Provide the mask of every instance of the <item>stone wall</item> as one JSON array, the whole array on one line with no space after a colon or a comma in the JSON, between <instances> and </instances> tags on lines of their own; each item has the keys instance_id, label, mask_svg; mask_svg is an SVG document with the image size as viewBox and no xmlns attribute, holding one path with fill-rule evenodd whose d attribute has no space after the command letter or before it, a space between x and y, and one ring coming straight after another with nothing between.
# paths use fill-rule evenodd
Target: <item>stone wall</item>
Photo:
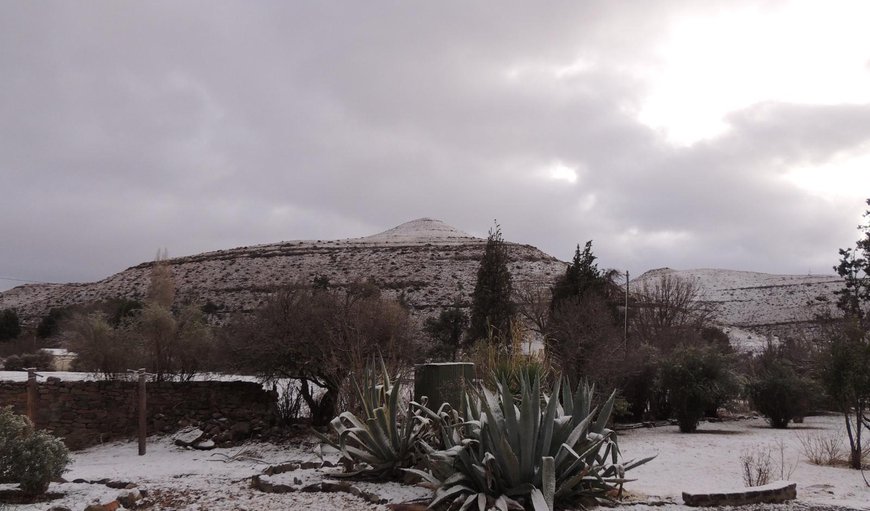
<instances>
[{"instance_id":1,"label":"stone wall","mask_svg":"<svg viewBox=\"0 0 870 511\"><path fill-rule=\"evenodd\" d=\"M189 425L198 426L219 445L264 433L277 422L277 393L265 390L258 383L242 382L205 381L201 382L150 382L146 384L148 434L168 433ZM69 448L78 449L110 440L136 436L138 423L138 383L122 381L60 381L55 377L38 384L36 426L63 438ZM12 405L17 413L26 413L27 382L0 382L0 406Z\"/></svg>"},{"instance_id":2,"label":"stone wall","mask_svg":"<svg viewBox=\"0 0 870 511\"><path fill-rule=\"evenodd\" d=\"M735 506L764 503L782 503L796 499L796 483L785 481L779 481L763 486L751 487L736 491L708 493L697 493L683 492L682 497L685 505L695 507L712 507Z\"/></svg>"}]
</instances>

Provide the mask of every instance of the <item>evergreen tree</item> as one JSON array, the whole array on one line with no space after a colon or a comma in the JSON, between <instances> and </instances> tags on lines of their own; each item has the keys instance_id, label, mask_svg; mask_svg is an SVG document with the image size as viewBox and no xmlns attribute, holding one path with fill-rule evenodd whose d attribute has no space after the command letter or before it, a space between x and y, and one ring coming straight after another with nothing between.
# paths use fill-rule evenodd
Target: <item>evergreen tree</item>
<instances>
[{"instance_id":1,"label":"evergreen tree","mask_svg":"<svg viewBox=\"0 0 870 511\"><path fill-rule=\"evenodd\" d=\"M456 302L452 307L442 310L437 318L431 317L426 320L424 324L424 330L440 345L436 347L436 352L447 352L443 354L450 356L450 360L455 360L462 341L462 336L469 323L468 318L464 311L460 307Z\"/></svg>"},{"instance_id":2,"label":"evergreen tree","mask_svg":"<svg viewBox=\"0 0 870 511\"><path fill-rule=\"evenodd\" d=\"M0 312L0 341L10 340L18 337L21 332L21 329L18 316L14 310L7 309Z\"/></svg>"},{"instance_id":3,"label":"evergreen tree","mask_svg":"<svg viewBox=\"0 0 870 511\"><path fill-rule=\"evenodd\" d=\"M578 299L586 296L590 293L602 294L606 292L607 279L605 275L597 266L595 262L596 258L592 253L592 241L588 240L582 252L578 243L572 263L568 266L565 273L556 283L553 289L552 308L556 309L567 299Z\"/></svg>"},{"instance_id":4,"label":"evergreen tree","mask_svg":"<svg viewBox=\"0 0 870 511\"><path fill-rule=\"evenodd\" d=\"M862 469L862 453L866 445L862 433L870 432L870 358L870 325L868 321L870 306L870 221L858 228L863 231L855 249L839 249L840 261L834 269L844 280L844 287L839 292L838 306L844 313L842 327L833 334L823 360L822 380L829 395L837 402L844 416L850 447L850 467L857 469ZM863 215L870 220L870 210ZM866 203L870 207L870 198Z\"/></svg>"},{"instance_id":5,"label":"evergreen tree","mask_svg":"<svg viewBox=\"0 0 870 511\"><path fill-rule=\"evenodd\" d=\"M478 271L477 280L472 296L471 318L468 336L471 341L488 338L491 331L493 338L506 344L510 344L510 329L515 310L512 300L512 279L508 267L508 254L507 247L501 235L500 227L497 223L490 231Z\"/></svg>"}]
</instances>

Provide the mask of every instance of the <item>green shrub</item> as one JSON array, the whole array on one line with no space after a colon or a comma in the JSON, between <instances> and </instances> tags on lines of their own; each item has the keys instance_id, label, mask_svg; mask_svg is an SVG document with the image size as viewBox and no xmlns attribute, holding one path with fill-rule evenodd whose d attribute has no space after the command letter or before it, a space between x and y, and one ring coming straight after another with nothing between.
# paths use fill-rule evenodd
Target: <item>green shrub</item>
<instances>
[{"instance_id":1,"label":"green shrub","mask_svg":"<svg viewBox=\"0 0 870 511\"><path fill-rule=\"evenodd\" d=\"M799 418L805 416L808 410L809 402L810 386L796 374L792 367L784 362L772 364L762 370L760 374L747 385L749 396L754 406L759 412L767 417L771 426L780 429L784 429L792 419Z\"/></svg>"},{"instance_id":2,"label":"green shrub","mask_svg":"<svg viewBox=\"0 0 870 511\"><path fill-rule=\"evenodd\" d=\"M43 351L38 351L34 353L25 353L16 355L12 355L6 358L4 362L4 369L8 371L21 371L30 368L35 368L40 371L49 371L53 370L52 357L50 354Z\"/></svg>"},{"instance_id":3,"label":"green shrub","mask_svg":"<svg viewBox=\"0 0 870 511\"><path fill-rule=\"evenodd\" d=\"M11 407L0 409L0 481L18 482L23 492L28 495L40 495L46 491L52 479L60 477L70 462L68 450L61 440L42 431L37 431L28 418L14 413Z\"/></svg>"},{"instance_id":4,"label":"green shrub","mask_svg":"<svg viewBox=\"0 0 870 511\"><path fill-rule=\"evenodd\" d=\"M607 400L599 413L591 407L593 390L584 384L573 394L570 387L557 382L552 397L542 395L539 377L531 381L522 375L520 397L516 403L507 381L501 380L495 393L486 388L466 399L461 416L442 407L438 412L424 411L440 425L442 447L431 449L427 456L428 470L408 469L437 489L430 507L446 502L466 508L475 503L479 509L507 509L530 505L537 511L552 510L555 501L590 503L616 496L621 489L626 471L649 460L625 464L619 463L619 451L614 432L606 428L614 402L614 394Z\"/></svg>"},{"instance_id":5,"label":"green shrub","mask_svg":"<svg viewBox=\"0 0 870 511\"><path fill-rule=\"evenodd\" d=\"M672 411L676 418L681 432L690 433L695 431L706 410L716 407L737 393L738 387L736 379L730 370L728 357L710 347L678 347L661 365L658 380L658 387L665 391Z\"/></svg>"}]
</instances>

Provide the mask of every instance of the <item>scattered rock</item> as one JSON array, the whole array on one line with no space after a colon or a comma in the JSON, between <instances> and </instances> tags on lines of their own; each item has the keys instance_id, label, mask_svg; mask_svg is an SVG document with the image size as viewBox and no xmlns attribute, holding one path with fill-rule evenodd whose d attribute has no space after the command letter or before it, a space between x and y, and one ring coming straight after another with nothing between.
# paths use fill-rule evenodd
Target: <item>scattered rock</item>
<instances>
[{"instance_id":1,"label":"scattered rock","mask_svg":"<svg viewBox=\"0 0 870 511\"><path fill-rule=\"evenodd\" d=\"M289 493L297 491L299 490L297 488L289 485L277 483L273 483L270 481L268 476L253 476L251 484L252 488L253 488L266 493Z\"/></svg>"},{"instance_id":2,"label":"scattered rock","mask_svg":"<svg viewBox=\"0 0 870 511\"><path fill-rule=\"evenodd\" d=\"M138 501L139 501L143 498L141 494L138 490L134 489L133 490L125 492L118 496L117 500L124 508L131 509L135 507Z\"/></svg>"},{"instance_id":3,"label":"scattered rock","mask_svg":"<svg viewBox=\"0 0 870 511\"><path fill-rule=\"evenodd\" d=\"M400 503L396 504L387 504L386 507L392 511L425 511L429 508L426 504L416 503Z\"/></svg>"},{"instance_id":4,"label":"scattered rock","mask_svg":"<svg viewBox=\"0 0 870 511\"><path fill-rule=\"evenodd\" d=\"M106 486L113 489L128 489L135 488L136 484L130 482L120 481L109 481L101 482Z\"/></svg>"},{"instance_id":5,"label":"scattered rock","mask_svg":"<svg viewBox=\"0 0 870 511\"><path fill-rule=\"evenodd\" d=\"M233 439L239 439L249 437L251 434L251 423L242 421L237 423L233 424L230 430Z\"/></svg>"},{"instance_id":6,"label":"scattered rock","mask_svg":"<svg viewBox=\"0 0 870 511\"><path fill-rule=\"evenodd\" d=\"M215 442L211 440L203 440L193 444L193 448L200 450L210 450L215 448Z\"/></svg>"},{"instance_id":7,"label":"scattered rock","mask_svg":"<svg viewBox=\"0 0 870 511\"><path fill-rule=\"evenodd\" d=\"M300 463L290 462L282 464L268 467L263 473L269 476L288 472L296 470L300 468ZM304 462L301 466L301 468L306 468Z\"/></svg>"},{"instance_id":8,"label":"scattered rock","mask_svg":"<svg viewBox=\"0 0 870 511\"><path fill-rule=\"evenodd\" d=\"M344 492L361 498L369 502L377 504L384 503L385 500L374 494L360 490L360 489L345 481L324 481L320 483L320 491L325 492Z\"/></svg>"},{"instance_id":9,"label":"scattered rock","mask_svg":"<svg viewBox=\"0 0 870 511\"><path fill-rule=\"evenodd\" d=\"M198 428L188 427L181 430L174 435L173 438L175 444L181 446L188 447L203 439L204 436L204 432Z\"/></svg>"},{"instance_id":10,"label":"scattered rock","mask_svg":"<svg viewBox=\"0 0 870 511\"><path fill-rule=\"evenodd\" d=\"M83 511L115 511L120 508L120 504L116 499L110 502L105 504L91 504L85 507Z\"/></svg>"}]
</instances>

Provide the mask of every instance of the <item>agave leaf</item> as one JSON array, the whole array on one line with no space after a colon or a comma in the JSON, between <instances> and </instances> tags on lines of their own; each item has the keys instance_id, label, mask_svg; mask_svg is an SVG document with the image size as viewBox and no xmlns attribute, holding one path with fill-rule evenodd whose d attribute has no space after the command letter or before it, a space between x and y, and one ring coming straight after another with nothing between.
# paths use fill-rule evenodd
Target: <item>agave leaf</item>
<instances>
[{"instance_id":1,"label":"agave leaf","mask_svg":"<svg viewBox=\"0 0 870 511\"><path fill-rule=\"evenodd\" d=\"M523 511L525 510L524 506L517 501L505 495L502 495L508 507L508 510L513 511Z\"/></svg>"},{"instance_id":2,"label":"agave leaf","mask_svg":"<svg viewBox=\"0 0 870 511\"><path fill-rule=\"evenodd\" d=\"M475 493L472 489L464 485L457 485L455 486L439 488L435 493L434 498L427 508L431 509L438 505L439 503L452 496L462 495L464 493Z\"/></svg>"},{"instance_id":3,"label":"agave leaf","mask_svg":"<svg viewBox=\"0 0 870 511\"><path fill-rule=\"evenodd\" d=\"M391 443L395 446L399 445L399 431L397 418L399 407L399 401L398 403L401 388L398 380L395 385L390 386L387 392L388 400L388 409L387 424L391 439ZM385 366L384 367L384 378L389 384ZM382 367L384 364L383 359L381 361ZM409 416L411 411L409 407Z\"/></svg>"},{"instance_id":4,"label":"agave leaf","mask_svg":"<svg viewBox=\"0 0 870 511\"><path fill-rule=\"evenodd\" d=\"M514 404L514 400L507 381L500 381L499 388L501 392L501 403L505 423L504 432L507 436L508 443L513 446L518 446L520 433L518 430L518 423L517 418L519 411Z\"/></svg>"},{"instance_id":5,"label":"agave leaf","mask_svg":"<svg viewBox=\"0 0 870 511\"><path fill-rule=\"evenodd\" d=\"M540 489L534 488L530 494L530 498L534 511L553 511L551 507L548 507L547 503Z\"/></svg>"},{"instance_id":6,"label":"agave leaf","mask_svg":"<svg viewBox=\"0 0 870 511\"><path fill-rule=\"evenodd\" d=\"M604 431L613 409L616 395L615 389L602 407L597 420L592 428L593 432L601 434Z\"/></svg>"},{"instance_id":7,"label":"agave leaf","mask_svg":"<svg viewBox=\"0 0 870 511\"><path fill-rule=\"evenodd\" d=\"M487 503L487 497L485 493L478 493L477 498L477 503L479 511L486 511Z\"/></svg>"},{"instance_id":8,"label":"agave leaf","mask_svg":"<svg viewBox=\"0 0 870 511\"><path fill-rule=\"evenodd\" d=\"M549 456L544 456L542 459L541 470L541 489L546 505L550 510L554 510L554 503L556 483L555 461L553 457Z\"/></svg>"},{"instance_id":9,"label":"agave leaf","mask_svg":"<svg viewBox=\"0 0 870 511\"><path fill-rule=\"evenodd\" d=\"M561 404L563 408L563 415L574 416L574 400L570 382L567 376L564 376L565 383L562 387Z\"/></svg>"},{"instance_id":10,"label":"agave leaf","mask_svg":"<svg viewBox=\"0 0 870 511\"><path fill-rule=\"evenodd\" d=\"M586 476L585 470L567 479L560 484L558 486L555 493L555 498L560 498L568 496L574 493L574 488L584 480Z\"/></svg>"},{"instance_id":11,"label":"agave leaf","mask_svg":"<svg viewBox=\"0 0 870 511\"><path fill-rule=\"evenodd\" d=\"M534 451L537 439L540 419L540 411L535 409L532 403L540 403L539 385L534 385L530 390L524 374L523 379L523 391L520 415L518 425L518 436L515 448L519 450L520 464L519 476L521 480L534 480L536 464L540 461L541 454Z\"/></svg>"},{"instance_id":12,"label":"agave leaf","mask_svg":"<svg viewBox=\"0 0 870 511\"><path fill-rule=\"evenodd\" d=\"M370 465L374 466L379 464L384 460L377 456L373 455L369 452L352 446L346 446L342 451L345 457L356 462L361 461Z\"/></svg>"},{"instance_id":13,"label":"agave leaf","mask_svg":"<svg viewBox=\"0 0 870 511\"><path fill-rule=\"evenodd\" d=\"M399 470L419 476L424 482L428 483L427 487L431 487L433 489L440 487L443 483L438 479L431 473L426 471L410 468L403 468Z\"/></svg>"},{"instance_id":14,"label":"agave leaf","mask_svg":"<svg viewBox=\"0 0 870 511\"><path fill-rule=\"evenodd\" d=\"M536 440L535 452L543 454L551 454L551 446L555 424L558 402L558 396L560 391L561 381L560 377L556 382L551 397L547 400L547 404L545 408L545 412L540 426L541 432Z\"/></svg>"},{"instance_id":15,"label":"agave leaf","mask_svg":"<svg viewBox=\"0 0 870 511\"><path fill-rule=\"evenodd\" d=\"M472 494L467 496L460 507L458 511L465 511L477 500L478 494Z\"/></svg>"},{"instance_id":16,"label":"agave leaf","mask_svg":"<svg viewBox=\"0 0 870 511\"><path fill-rule=\"evenodd\" d=\"M574 405L575 416L580 417L584 417L590 414L595 390L595 384L589 385L585 378L583 381L578 383L577 389L575 393L575 407Z\"/></svg>"},{"instance_id":17,"label":"agave leaf","mask_svg":"<svg viewBox=\"0 0 870 511\"><path fill-rule=\"evenodd\" d=\"M640 460L634 460L624 463L624 470L627 471L644 464L652 460L658 456L653 454L653 456L647 457Z\"/></svg>"},{"instance_id":18,"label":"agave leaf","mask_svg":"<svg viewBox=\"0 0 870 511\"><path fill-rule=\"evenodd\" d=\"M576 425L563 443L564 443L572 447L582 438L586 436L586 431L594 415L590 414L580 422Z\"/></svg>"},{"instance_id":19,"label":"agave leaf","mask_svg":"<svg viewBox=\"0 0 870 511\"><path fill-rule=\"evenodd\" d=\"M493 507L498 511L508 511L508 505L506 499L504 495L499 495L495 501Z\"/></svg>"}]
</instances>

